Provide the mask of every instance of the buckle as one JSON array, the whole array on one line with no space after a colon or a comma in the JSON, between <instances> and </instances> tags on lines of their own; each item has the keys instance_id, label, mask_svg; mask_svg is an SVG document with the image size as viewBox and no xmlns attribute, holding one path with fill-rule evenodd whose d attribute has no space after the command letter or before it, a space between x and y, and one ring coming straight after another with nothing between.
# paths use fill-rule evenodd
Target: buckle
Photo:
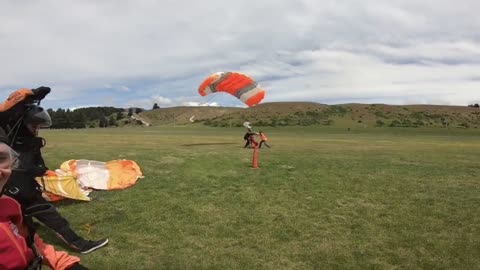
<instances>
[{"instance_id":1,"label":"buckle","mask_svg":"<svg viewBox=\"0 0 480 270\"><path fill-rule=\"evenodd\" d=\"M16 187L13 187L9 189L8 188L8 192L13 195L17 194L20 190Z\"/></svg>"}]
</instances>

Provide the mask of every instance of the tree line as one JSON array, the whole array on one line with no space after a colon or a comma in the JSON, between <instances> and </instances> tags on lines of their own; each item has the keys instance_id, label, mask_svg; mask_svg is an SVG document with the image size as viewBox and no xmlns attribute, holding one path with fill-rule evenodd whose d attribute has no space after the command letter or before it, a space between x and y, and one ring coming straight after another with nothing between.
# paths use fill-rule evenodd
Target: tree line
<instances>
[{"instance_id":1,"label":"tree line","mask_svg":"<svg viewBox=\"0 0 480 270\"><path fill-rule=\"evenodd\" d=\"M47 110L50 115L52 120L52 124L51 128L56 129L70 129L85 128L104 127L117 126L117 120L118 121L131 116L135 113L139 113L144 110L140 108L129 108L128 111L122 108L108 107L89 107L87 108L81 108L73 110L58 108L57 110L49 109Z\"/></svg>"}]
</instances>

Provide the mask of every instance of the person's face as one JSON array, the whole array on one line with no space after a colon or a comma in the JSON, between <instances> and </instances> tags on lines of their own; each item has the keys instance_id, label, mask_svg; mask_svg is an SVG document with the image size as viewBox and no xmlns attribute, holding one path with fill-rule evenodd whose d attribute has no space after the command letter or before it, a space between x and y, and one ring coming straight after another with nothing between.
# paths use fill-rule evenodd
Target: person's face
<instances>
[{"instance_id":1,"label":"person's face","mask_svg":"<svg viewBox=\"0 0 480 270\"><path fill-rule=\"evenodd\" d=\"M0 192L2 191L10 176L12 171L12 167L14 166L17 161L18 154L17 154L7 145L3 143L0 143Z\"/></svg>"}]
</instances>

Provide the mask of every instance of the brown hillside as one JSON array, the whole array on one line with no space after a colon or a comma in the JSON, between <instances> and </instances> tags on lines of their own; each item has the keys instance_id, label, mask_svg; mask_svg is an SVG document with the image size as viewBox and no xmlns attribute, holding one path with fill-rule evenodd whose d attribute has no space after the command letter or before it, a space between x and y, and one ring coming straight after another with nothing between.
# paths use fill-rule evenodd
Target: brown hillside
<instances>
[{"instance_id":1,"label":"brown hillside","mask_svg":"<svg viewBox=\"0 0 480 270\"><path fill-rule=\"evenodd\" d=\"M153 110L142 112L141 116L154 125L169 124L173 123L173 116L176 124L192 124L189 120L194 115L195 121L214 126L240 126L244 121L248 121L255 125L310 125L314 124L333 125L353 125L358 124L370 126L425 126L480 127L480 109L476 108L459 106L423 105L396 105L374 104L352 104L328 105L311 102L276 102L272 103L264 103L254 107L248 108L214 107L177 107Z\"/></svg>"},{"instance_id":2,"label":"brown hillside","mask_svg":"<svg viewBox=\"0 0 480 270\"><path fill-rule=\"evenodd\" d=\"M199 122L219 117L225 114L233 112L243 111L244 109L240 108L226 107L210 107L206 106L198 107L191 107L183 106L181 107L175 107L158 109L145 111L140 114L146 121L153 125L160 125L169 124L173 123L173 119L175 119L175 124L191 124L190 118L194 115L193 122Z\"/></svg>"},{"instance_id":3,"label":"brown hillside","mask_svg":"<svg viewBox=\"0 0 480 270\"><path fill-rule=\"evenodd\" d=\"M477 108L458 106L432 105L396 105L374 104L342 104L341 106L350 110L350 119L354 121L362 121L368 124L372 124L379 120L387 123L396 120L402 123L410 124L417 123L420 127L421 125L430 126L460 126L464 127L475 126L480 126L480 110Z\"/></svg>"},{"instance_id":4,"label":"brown hillside","mask_svg":"<svg viewBox=\"0 0 480 270\"><path fill-rule=\"evenodd\" d=\"M253 107L244 109L241 111L236 111L230 112L219 117L220 119L231 120L235 119L239 119L243 121L248 121L253 122L261 120L266 120L274 117L278 118L287 117L297 112L305 112L309 111L320 112L329 107L327 105L311 102L276 102L274 103L266 103Z\"/></svg>"}]
</instances>

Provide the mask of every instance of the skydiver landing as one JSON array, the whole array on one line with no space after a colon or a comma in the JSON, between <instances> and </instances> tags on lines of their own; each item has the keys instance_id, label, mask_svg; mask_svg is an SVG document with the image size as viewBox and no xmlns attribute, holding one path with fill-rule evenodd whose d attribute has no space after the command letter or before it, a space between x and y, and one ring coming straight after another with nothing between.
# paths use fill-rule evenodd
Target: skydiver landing
<instances>
[{"instance_id":1,"label":"skydiver landing","mask_svg":"<svg viewBox=\"0 0 480 270\"><path fill-rule=\"evenodd\" d=\"M252 131L253 130L249 128L247 132L246 132L244 136L244 140L246 140L246 143L244 147L242 148L253 147L253 143L255 142L254 137L254 136L256 133Z\"/></svg>"},{"instance_id":2,"label":"skydiver landing","mask_svg":"<svg viewBox=\"0 0 480 270\"><path fill-rule=\"evenodd\" d=\"M246 142L243 148L245 148L250 145L250 141L248 132L244 135L244 139Z\"/></svg>"}]
</instances>

